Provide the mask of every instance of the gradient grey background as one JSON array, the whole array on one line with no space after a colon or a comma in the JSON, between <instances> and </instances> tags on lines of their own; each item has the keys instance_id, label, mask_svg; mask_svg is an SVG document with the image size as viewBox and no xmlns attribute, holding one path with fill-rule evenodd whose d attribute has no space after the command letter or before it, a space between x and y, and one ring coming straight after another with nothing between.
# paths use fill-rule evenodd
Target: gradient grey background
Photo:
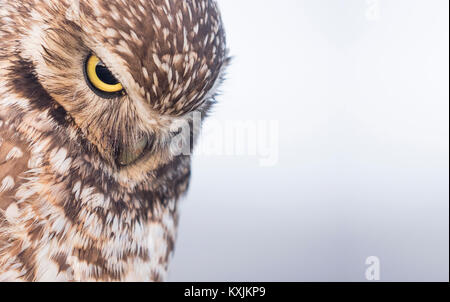
<instances>
[{"instance_id":1,"label":"gradient grey background","mask_svg":"<svg viewBox=\"0 0 450 302\"><path fill-rule=\"evenodd\" d=\"M279 146L279 163L273 167L261 167L256 156L196 156L193 166L193 179L189 196L181 203L181 221L176 253L171 269L169 281L365 281L366 258L374 255L381 259L381 281L448 281L449 271L449 0L243 0L220 0L231 53L235 58L213 116L219 120L278 120L280 125ZM374 4L380 7L380 15L367 15Z\"/></svg>"}]
</instances>

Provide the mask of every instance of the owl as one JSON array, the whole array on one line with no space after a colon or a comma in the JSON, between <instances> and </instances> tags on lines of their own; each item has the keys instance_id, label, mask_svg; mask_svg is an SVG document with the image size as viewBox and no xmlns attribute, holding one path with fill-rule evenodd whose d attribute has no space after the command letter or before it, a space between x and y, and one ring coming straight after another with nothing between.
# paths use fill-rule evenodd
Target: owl
<instances>
[{"instance_id":1,"label":"owl","mask_svg":"<svg viewBox=\"0 0 450 302\"><path fill-rule=\"evenodd\" d=\"M224 29L217 3L212 0L30 0L14 1L0 0L0 281L164 281L175 246L178 217L177 204L188 188L191 171L191 152L173 152L175 147L188 144L191 151L203 120L212 106L229 61Z\"/></svg>"}]
</instances>

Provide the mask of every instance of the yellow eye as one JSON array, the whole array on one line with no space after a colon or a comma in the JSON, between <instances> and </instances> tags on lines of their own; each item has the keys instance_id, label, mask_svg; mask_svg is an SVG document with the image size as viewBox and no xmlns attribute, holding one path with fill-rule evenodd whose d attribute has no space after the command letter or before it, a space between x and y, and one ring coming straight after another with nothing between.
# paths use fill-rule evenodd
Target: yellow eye
<instances>
[{"instance_id":1,"label":"yellow eye","mask_svg":"<svg viewBox=\"0 0 450 302\"><path fill-rule=\"evenodd\" d=\"M111 72L101 61L98 57L94 55L90 55L86 62L85 70L87 78L92 87L101 92L109 94L114 94L122 91L123 87L121 83L117 80Z\"/></svg>"}]
</instances>

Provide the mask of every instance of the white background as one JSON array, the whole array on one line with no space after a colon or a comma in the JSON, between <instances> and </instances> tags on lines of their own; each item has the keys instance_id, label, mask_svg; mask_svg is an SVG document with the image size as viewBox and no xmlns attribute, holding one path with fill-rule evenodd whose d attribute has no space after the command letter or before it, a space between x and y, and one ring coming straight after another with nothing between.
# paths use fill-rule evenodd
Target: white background
<instances>
[{"instance_id":1,"label":"white background","mask_svg":"<svg viewBox=\"0 0 450 302\"><path fill-rule=\"evenodd\" d=\"M381 262L381 280L386 281L448 281L449 269L449 1L445 0L219 0L228 36L228 43L234 60L211 120L275 120L279 122L279 163L273 167L261 167L256 156L196 156L193 165L193 178L189 195L181 204L181 221L176 253L171 269L170 281L365 281L366 257L377 256ZM203 130L208 133L208 123Z\"/></svg>"}]
</instances>

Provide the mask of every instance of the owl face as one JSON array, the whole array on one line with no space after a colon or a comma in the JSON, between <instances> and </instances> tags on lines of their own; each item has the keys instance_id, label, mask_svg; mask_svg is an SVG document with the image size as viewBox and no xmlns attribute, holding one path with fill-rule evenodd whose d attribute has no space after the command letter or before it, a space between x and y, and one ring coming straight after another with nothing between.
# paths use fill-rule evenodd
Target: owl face
<instances>
[{"instance_id":1,"label":"owl face","mask_svg":"<svg viewBox=\"0 0 450 302\"><path fill-rule=\"evenodd\" d=\"M169 148L171 140L177 133L171 125L180 121L190 121L192 111L206 112L212 103L215 90L227 64L224 32L216 3L208 0L156 0L122 1L116 0L46 1L44 6L42 1L27 0L23 2L22 26L20 36L21 57L33 66L33 75L48 95L53 99L68 122L68 136L86 143L90 159L102 161L114 173L124 175L135 180L173 159Z\"/></svg>"}]
</instances>

